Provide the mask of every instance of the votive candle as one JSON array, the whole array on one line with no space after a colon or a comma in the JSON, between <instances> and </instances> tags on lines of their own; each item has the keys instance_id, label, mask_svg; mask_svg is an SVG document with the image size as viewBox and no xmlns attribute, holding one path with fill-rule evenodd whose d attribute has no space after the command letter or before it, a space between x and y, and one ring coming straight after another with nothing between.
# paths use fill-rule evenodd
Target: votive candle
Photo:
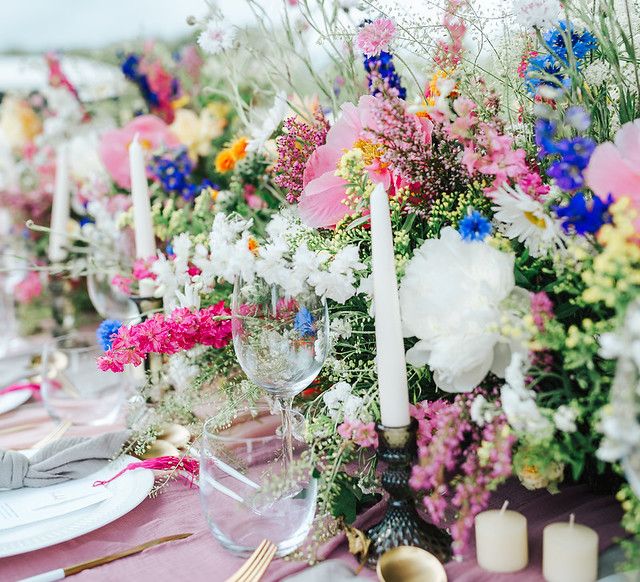
<instances>
[{"instance_id":1,"label":"votive candle","mask_svg":"<svg viewBox=\"0 0 640 582\"><path fill-rule=\"evenodd\" d=\"M403 336L401 322L397 280L395 264L394 242L390 214L388 195L382 184L378 184L371 193L370 202L372 254L373 294L375 310L376 360L382 424L389 427L400 427L408 425L410 421L408 388Z\"/></svg>"},{"instance_id":2,"label":"votive candle","mask_svg":"<svg viewBox=\"0 0 640 582\"><path fill-rule=\"evenodd\" d=\"M506 500L501 510L490 510L479 513L475 519L476 550L478 563L485 570L498 573L516 572L526 567L528 563L528 550L527 521L526 517L515 511L507 510L508 502Z\"/></svg>"},{"instance_id":3,"label":"votive candle","mask_svg":"<svg viewBox=\"0 0 640 582\"><path fill-rule=\"evenodd\" d=\"M543 531L543 574L546 582L593 582L597 579L598 559L598 534L592 529L584 525L575 523L575 516L571 514L569 521L551 524L546 526Z\"/></svg>"}]
</instances>

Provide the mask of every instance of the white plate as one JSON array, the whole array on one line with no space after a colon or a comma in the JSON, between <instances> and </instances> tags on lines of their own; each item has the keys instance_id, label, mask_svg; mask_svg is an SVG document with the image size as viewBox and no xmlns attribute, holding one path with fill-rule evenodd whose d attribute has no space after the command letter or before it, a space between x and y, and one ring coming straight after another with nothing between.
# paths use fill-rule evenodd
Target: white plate
<instances>
[{"instance_id":1,"label":"white plate","mask_svg":"<svg viewBox=\"0 0 640 582\"><path fill-rule=\"evenodd\" d=\"M31 390L26 389L24 390L16 390L0 396L0 415L15 409L24 403L33 395Z\"/></svg>"},{"instance_id":2,"label":"white plate","mask_svg":"<svg viewBox=\"0 0 640 582\"><path fill-rule=\"evenodd\" d=\"M145 499L153 486L154 479L153 472L147 469L137 469L123 474L107 486L112 493L112 497L98 504L61 516L0 532L0 558L21 554L48 547L79 537L106 525L127 514ZM106 480L130 463L138 460L128 456L123 456L94 474L84 478L89 483L99 480ZM0 504L4 493L0 491Z\"/></svg>"}]
</instances>

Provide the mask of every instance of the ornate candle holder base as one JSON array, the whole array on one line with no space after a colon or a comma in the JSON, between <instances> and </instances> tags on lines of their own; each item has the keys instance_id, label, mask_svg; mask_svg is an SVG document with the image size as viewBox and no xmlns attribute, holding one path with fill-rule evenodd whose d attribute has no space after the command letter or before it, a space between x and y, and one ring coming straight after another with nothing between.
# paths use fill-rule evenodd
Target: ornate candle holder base
<instances>
[{"instance_id":1,"label":"ornate candle holder base","mask_svg":"<svg viewBox=\"0 0 640 582\"><path fill-rule=\"evenodd\" d=\"M51 274L49 280L49 290L51 297L51 304L54 327L52 333L55 338L69 334L74 328L76 319L74 305L70 298L71 288L71 282L59 275Z\"/></svg>"},{"instance_id":2,"label":"ornate candle holder base","mask_svg":"<svg viewBox=\"0 0 640 582\"><path fill-rule=\"evenodd\" d=\"M365 532L371 543L369 549L368 560L371 565L375 564L383 553L392 548L405 545L420 547L432 553L443 563L451 559L451 536L445 531L423 520L416 510L414 495L409 485L412 461L416 458L417 446L416 441L417 421L412 418L411 425L395 428L378 425L377 430L379 437L378 458L387 464L382 476L382 485L389 494L388 506L383 520Z\"/></svg>"}]
</instances>

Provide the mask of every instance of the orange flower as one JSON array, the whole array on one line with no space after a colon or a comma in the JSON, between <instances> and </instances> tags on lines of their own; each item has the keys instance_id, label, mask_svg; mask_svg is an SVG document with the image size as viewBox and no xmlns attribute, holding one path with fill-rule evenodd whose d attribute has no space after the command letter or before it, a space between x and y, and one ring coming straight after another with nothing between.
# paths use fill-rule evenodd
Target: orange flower
<instances>
[{"instance_id":1,"label":"orange flower","mask_svg":"<svg viewBox=\"0 0 640 582\"><path fill-rule=\"evenodd\" d=\"M229 149L232 153L236 161L240 160L246 156L246 151L248 144L248 139L245 137L241 137L234 141L231 145Z\"/></svg>"},{"instance_id":2,"label":"orange flower","mask_svg":"<svg viewBox=\"0 0 640 582\"><path fill-rule=\"evenodd\" d=\"M259 245L256 239L252 237L251 236L248 240L248 247L251 252L255 254L257 254L257 252Z\"/></svg>"},{"instance_id":3,"label":"orange flower","mask_svg":"<svg viewBox=\"0 0 640 582\"><path fill-rule=\"evenodd\" d=\"M215 162L215 166L216 170L220 173L225 173L233 170L235 166L236 162L236 158L230 149L226 149L219 152L216 157Z\"/></svg>"}]
</instances>

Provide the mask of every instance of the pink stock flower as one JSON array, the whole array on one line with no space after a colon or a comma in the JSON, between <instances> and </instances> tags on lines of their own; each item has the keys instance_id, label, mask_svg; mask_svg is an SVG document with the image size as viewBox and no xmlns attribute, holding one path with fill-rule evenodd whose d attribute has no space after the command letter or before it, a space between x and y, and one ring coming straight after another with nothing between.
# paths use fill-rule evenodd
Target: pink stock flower
<instances>
[{"instance_id":1,"label":"pink stock flower","mask_svg":"<svg viewBox=\"0 0 640 582\"><path fill-rule=\"evenodd\" d=\"M18 303L22 304L26 304L30 303L42 293L43 287L40 275L34 271L30 271L14 288L14 296Z\"/></svg>"},{"instance_id":2,"label":"pink stock flower","mask_svg":"<svg viewBox=\"0 0 640 582\"><path fill-rule=\"evenodd\" d=\"M366 131L375 128L374 110L377 98L370 96L362 96L357 106L346 102L342 107L342 114L326 135L326 143L315 150L306 163L303 178L303 190L299 200L298 207L301 218L309 226L316 228L334 226L347 215L351 213L351 209L343 203L345 196L346 181L335 174L339 162L346 150L354 148L360 140L368 141ZM387 171L380 171L379 164L371 163L368 168L370 178L376 183L382 183L388 188L391 183L391 174Z\"/></svg>"},{"instance_id":3,"label":"pink stock flower","mask_svg":"<svg viewBox=\"0 0 640 582\"><path fill-rule=\"evenodd\" d=\"M150 270L153 263L157 260L157 256L152 256L144 259L140 258L135 260L133 268L133 276L135 280L151 279L155 280L158 276Z\"/></svg>"},{"instance_id":4,"label":"pink stock flower","mask_svg":"<svg viewBox=\"0 0 640 582\"><path fill-rule=\"evenodd\" d=\"M378 435L376 431L374 422L364 423L359 420L352 420L345 418L343 423L339 425L337 431L340 436L346 440L351 440L357 445L361 447L378 447Z\"/></svg>"},{"instance_id":5,"label":"pink stock flower","mask_svg":"<svg viewBox=\"0 0 640 582\"><path fill-rule=\"evenodd\" d=\"M120 274L117 274L112 278L111 283L115 288L121 292L126 295L131 295L131 286L133 282L133 279L124 276Z\"/></svg>"},{"instance_id":6,"label":"pink stock flower","mask_svg":"<svg viewBox=\"0 0 640 582\"><path fill-rule=\"evenodd\" d=\"M185 308L179 308L166 317L162 314L156 314L142 322L129 327L125 326L120 327L112 342L112 347L98 361L99 368L104 371L122 372L125 365L139 366L149 353L173 354L183 350L189 350L199 344L221 349L228 345L231 338L231 329L230 312L222 301L212 306L195 312Z\"/></svg>"},{"instance_id":7,"label":"pink stock flower","mask_svg":"<svg viewBox=\"0 0 640 582\"><path fill-rule=\"evenodd\" d=\"M368 57L377 56L381 52L387 50L390 43L394 38L396 33L396 26L392 20L385 18L379 18L362 27L357 36L356 44L363 52Z\"/></svg>"},{"instance_id":8,"label":"pink stock flower","mask_svg":"<svg viewBox=\"0 0 640 582\"><path fill-rule=\"evenodd\" d=\"M159 118L153 115L143 115L135 118L123 128L107 131L102 136L99 149L101 159L107 170L118 186L122 188L129 189L131 185L130 177L128 148L137 133L140 144L149 156L153 151L165 148L180 147L180 142L171 132L167 124Z\"/></svg>"},{"instance_id":9,"label":"pink stock flower","mask_svg":"<svg viewBox=\"0 0 640 582\"><path fill-rule=\"evenodd\" d=\"M604 200L610 193L616 200L622 197L629 197L636 209L640 211L640 118L634 121L624 124L618 131L613 142L605 142L597 146L590 159L589 164L584 174L588 185L594 193ZM640 230L640 215L635 221L636 230Z\"/></svg>"},{"instance_id":10,"label":"pink stock flower","mask_svg":"<svg viewBox=\"0 0 640 582\"><path fill-rule=\"evenodd\" d=\"M553 307L553 303L546 293L547 292L542 291L540 292L531 294L531 310L534 323L540 332L544 332L545 328L546 322L554 317Z\"/></svg>"}]
</instances>

